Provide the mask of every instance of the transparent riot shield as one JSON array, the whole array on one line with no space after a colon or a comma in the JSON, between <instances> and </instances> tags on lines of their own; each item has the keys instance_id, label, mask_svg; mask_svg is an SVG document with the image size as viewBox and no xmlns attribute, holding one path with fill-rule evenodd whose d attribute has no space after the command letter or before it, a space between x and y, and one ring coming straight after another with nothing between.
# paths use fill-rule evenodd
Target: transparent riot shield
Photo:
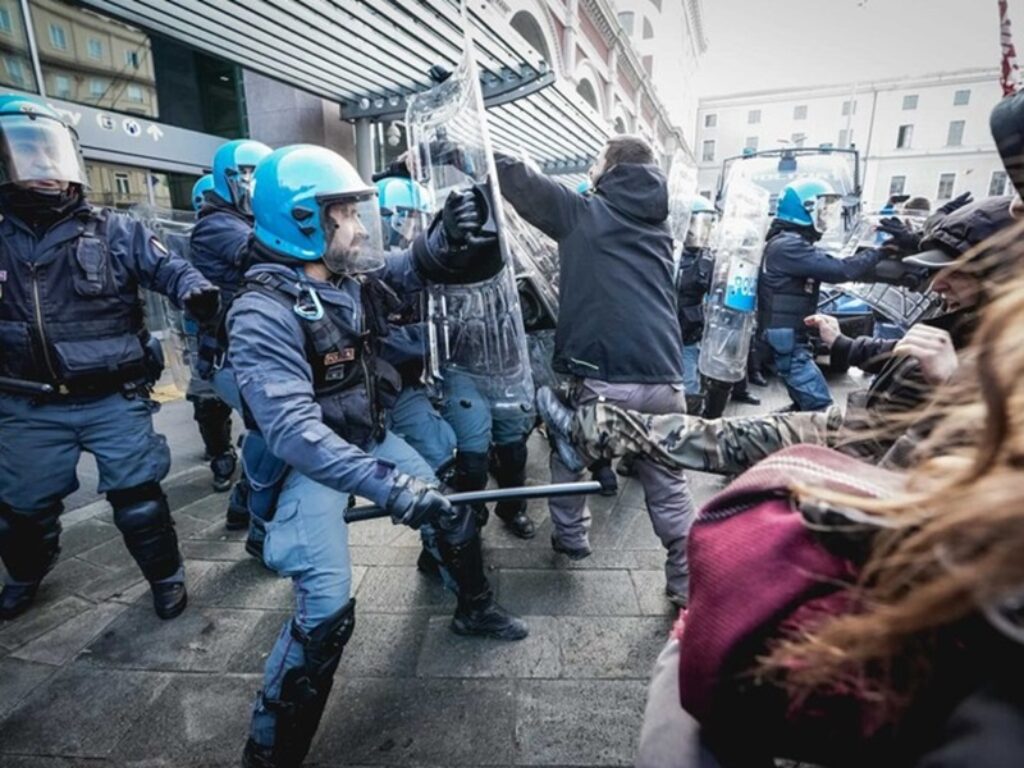
<instances>
[{"instance_id":1,"label":"transparent riot shield","mask_svg":"<svg viewBox=\"0 0 1024 768\"><path fill-rule=\"evenodd\" d=\"M939 314L942 307L942 298L931 292L919 292L907 287L885 283L857 283L842 285L842 292L863 301L888 321L904 329L919 321ZM890 236L877 230L882 219L891 217L883 214L866 214L861 217L841 254L844 259L863 249L877 248L885 244ZM917 212L903 212L895 215L913 232L922 232L928 220L928 215Z\"/></svg>"},{"instance_id":2,"label":"transparent riot shield","mask_svg":"<svg viewBox=\"0 0 1024 768\"><path fill-rule=\"evenodd\" d=\"M718 226L714 244L715 266L711 289L706 298L705 313L706 318L698 366L701 374L710 379L722 382L737 382L745 377L751 340L756 328L756 310L757 284L767 231L770 223L769 194L764 188L745 180L737 180L730 183L722 218Z\"/></svg>"},{"instance_id":3,"label":"transparent riot shield","mask_svg":"<svg viewBox=\"0 0 1024 768\"><path fill-rule=\"evenodd\" d=\"M669 214L669 222L672 234L677 244L682 244L688 232L693 203L698 191L698 181L697 170L692 164L690 158L683 151L677 151L673 157L668 178Z\"/></svg>"},{"instance_id":4,"label":"transparent riot shield","mask_svg":"<svg viewBox=\"0 0 1024 768\"><path fill-rule=\"evenodd\" d=\"M533 398L533 384L522 314L502 203L494 166L469 23L463 6L464 56L457 70L432 89L410 99L406 114L414 179L429 189L439 209L452 191L472 190L489 211L483 234L494 238L493 269L466 285L432 285L425 291L428 344L425 372L426 385L439 396L457 379L460 387L472 386L496 408L531 409Z\"/></svg>"},{"instance_id":5,"label":"transparent riot shield","mask_svg":"<svg viewBox=\"0 0 1024 768\"><path fill-rule=\"evenodd\" d=\"M195 340L194 331L189 335L184 313L178 309L162 294L142 289L146 326L153 337L159 340L164 359L164 374L157 387L170 386L182 396L188 391L191 374L191 359L194 352ZM148 227L173 256L189 259L189 238L195 219L194 213L167 209L143 204L131 207L127 213Z\"/></svg>"}]
</instances>

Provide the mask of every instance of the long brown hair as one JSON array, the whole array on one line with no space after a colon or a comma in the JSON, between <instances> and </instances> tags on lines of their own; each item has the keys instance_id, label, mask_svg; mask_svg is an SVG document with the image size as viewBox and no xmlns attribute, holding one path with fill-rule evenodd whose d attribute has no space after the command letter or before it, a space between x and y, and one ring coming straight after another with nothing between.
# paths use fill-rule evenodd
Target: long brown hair
<instances>
[{"instance_id":1,"label":"long brown hair","mask_svg":"<svg viewBox=\"0 0 1024 768\"><path fill-rule=\"evenodd\" d=\"M990 296L957 382L938 391L930 407L938 419L914 469L908 475L906 493L895 499L882 501L842 498L812 489L797 489L800 494L852 505L887 519L886 532L879 535L851 597L859 609L777 643L762 661L762 668L798 696L825 690L853 690L899 710L929 678L929 647L941 631L1024 589L1024 367L1024 275L1017 275ZM1024 265L1024 239L1001 238L1002 258Z\"/></svg>"}]
</instances>

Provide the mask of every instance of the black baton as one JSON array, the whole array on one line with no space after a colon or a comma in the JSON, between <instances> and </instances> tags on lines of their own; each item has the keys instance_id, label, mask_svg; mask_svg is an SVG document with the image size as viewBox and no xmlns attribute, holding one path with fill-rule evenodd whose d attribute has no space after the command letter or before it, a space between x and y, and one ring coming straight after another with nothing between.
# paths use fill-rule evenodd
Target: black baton
<instances>
[{"instance_id":1,"label":"black baton","mask_svg":"<svg viewBox=\"0 0 1024 768\"><path fill-rule=\"evenodd\" d=\"M0 391L12 394L32 396L50 395L54 393L54 389L52 385L45 383L4 377L0 377Z\"/></svg>"},{"instance_id":2,"label":"black baton","mask_svg":"<svg viewBox=\"0 0 1024 768\"><path fill-rule=\"evenodd\" d=\"M513 499L547 498L597 493L603 489L601 483L595 481L493 489L449 494L445 497L453 504L483 503ZM349 523L388 517L389 513L380 507L372 505L349 508L345 513L345 521Z\"/></svg>"}]
</instances>

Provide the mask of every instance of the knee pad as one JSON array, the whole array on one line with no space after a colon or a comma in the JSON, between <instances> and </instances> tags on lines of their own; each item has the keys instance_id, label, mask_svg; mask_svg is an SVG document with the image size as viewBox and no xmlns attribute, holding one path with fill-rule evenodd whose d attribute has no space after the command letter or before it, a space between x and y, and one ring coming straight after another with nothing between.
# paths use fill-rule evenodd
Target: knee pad
<instances>
[{"instance_id":1,"label":"knee pad","mask_svg":"<svg viewBox=\"0 0 1024 768\"><path fill-rule=\"evenodd\" d=\"M488 454L484 452L464 452L460 450L456 458L454 484L457 491L471 491L485 488L488 481Z\"/></svg>"},{"instance_id":2,"label":"knee pad","mask_svg":"<svg viewBox=\"0 0 1024 768\"><path fill-rule=\"evenodd\" d=\"M212 421L210 422L222 421L230 418L231 413L231 409L229 405L218 398L207 395L202 396L192 397L188 398L193 404L194 418L196 422Z\"/></svg>"},{"instance_id":3,"label":"knee pad","mask_svg":"<svg viewBox=\"0 0 1024 768\"><path fill-rule=\"evenodd\" d=\"M48 507L34 511L16 510L0 502L0 555L10 576L17 581L39 581L56 564L60 551L59 538L61 530L59 517L64 508L62 502L56 502Z\"/></svg>"},{"instance_id":4,"label":"knee pad","mask_svg":"<svg viewBox=\"0 0 1024 768\"><path fill-rule=\"evenodd\" d=\"M307 633L292 622L291 635L303 648L303 663L285 672L278 700L263 697L263 705L275 713L273 752L275 764L300 765L307 753L320 721L333 683L333 675L340 661L342 652L354 629L355 599L351 599L344 607Z\"/></svg>"},{"instance_id":5,"label":"knee pad","mask_svg":"<svg viewBox=\"0 0 1024 768\"><path fill-rule=\"evenodd\" d=\"M131 488L112 491L106 495L114 510L114 523L121 532L127 547L149 581L156 581L173 576L182 565L174 526L167 500L159 484L154 481Z\"/></svg>"}]
</instances>

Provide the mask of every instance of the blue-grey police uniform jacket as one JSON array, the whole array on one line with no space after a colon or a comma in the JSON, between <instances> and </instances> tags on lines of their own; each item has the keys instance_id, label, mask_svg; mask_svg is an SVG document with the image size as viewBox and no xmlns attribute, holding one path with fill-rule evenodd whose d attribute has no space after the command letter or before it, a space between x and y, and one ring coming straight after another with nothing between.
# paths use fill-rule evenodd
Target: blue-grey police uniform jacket
<instances>
[{"instance_id":1,"label":"blue-grey police uniform jacket","mask_svg":"<svg viewBox=\"0 0 1024 768\"><path fill-rule=\"evenodd\" d=\"M769 238L765 248L758 285L759 328L763 331L773 328L792 328L798 339L806 339L807 333L804 318L817 312L821 282L840 283L869 279L884 252L876 249L863 250L845 259L836 258L795 231L783 231Z\"/></svg>"},{"instance_id":2,"label":"blue-grey police uniform jacket","mask_svg":"<svg viewBox=\"0 0 1024 768\"><path fill-rule=\"evenodd\" d=\"M308 355L307 332L293 306L261 290L245 290L235 298L228 315L229 359L249 414L264 436L272 453L298 472L340 492L356 494L384 504L393 485L394 472L390 464L373 457L328 425L325 409L314 392L314 372ZM263 272L315 291L324 309L350 338L356 339L363 333L364 321L359 282L346 277L336 285L310 279L300 268L268 263L254 265L246 275L246 283L258 281ZM376 275L401 295L424 288L424 283L413 267L411 251L389 252L385 267Z\"/></svg>"},{"instance_id":3,"label":"blue-grey police uniform jacket","mask_svg":"<svg viewBox=\"0 0 1024 768\"><path fill-rule=\"evenodd\" d=\"M94 208L84 201L40 238L24 223L3 211L0 220L0 375L64 387L65 391L101 394L117 391L124 382L138 379L145 361L143 311L139 290L141 286L165 295L178 307L191 291L213 286L184 259L171 255L149 229L129 216L107 209Z\"/></svg>"},{"instance_id":4,"label":"blue-grey police uniform jacket","mask_svg":"<svg viewBox=\"0 0 1024 768\"><path fill-rule=\"evenodd\" d=\"M227 306L237 291L245 274L253 225L251 219L217 198L205 204L199 213L197 222L193 228L190 239L190 257L193 264L202 274L221 290L222 306Z\"/></svg>"}]
</instances>

